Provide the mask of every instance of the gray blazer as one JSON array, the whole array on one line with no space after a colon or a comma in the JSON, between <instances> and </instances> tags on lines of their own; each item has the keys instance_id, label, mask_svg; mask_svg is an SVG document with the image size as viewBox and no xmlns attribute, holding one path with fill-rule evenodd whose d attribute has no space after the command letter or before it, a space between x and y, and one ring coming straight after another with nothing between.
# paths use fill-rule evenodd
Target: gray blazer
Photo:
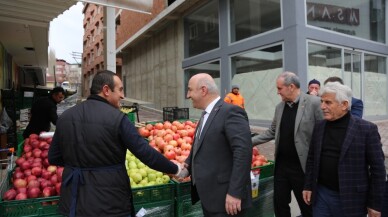
<instances>
[{"instance_id":1,"label":"gray blazer","mask_svg":"<svg viewBox=\"0 0 388 217\"><path fill-rule=\"evenodd\" d=\"M305 168L312 134L314 127L315 123L319 120L323 120L323 114L320 108L320 97L312 96L301 92L299 102L298 109L295 122L295 129L294 133L295 145L303 171L305 172ZM280 124L285 104L286 103L282 101L276 106L275 113L271 126L264 132L260 134L253 137L252 140L253 145L258 145L275 139L275 161L276 159L279 142L279 136Z\"/></svg>"}]
</instances>

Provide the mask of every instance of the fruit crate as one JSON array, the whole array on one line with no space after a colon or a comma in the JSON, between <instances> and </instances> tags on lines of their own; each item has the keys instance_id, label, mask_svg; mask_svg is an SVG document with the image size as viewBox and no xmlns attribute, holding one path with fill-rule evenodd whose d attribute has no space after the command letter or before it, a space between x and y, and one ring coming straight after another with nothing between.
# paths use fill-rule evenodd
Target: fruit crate
<instances>
[{"instance_id":1,"label":"fruit crate","mask_svg":"<svg viewBox=\"0 0 388 217\"><path fill-rule=\"evenodd\" d=\"M165 201L173 201L175 196L174 192L174 184L170 179L170 182L166 184L151 186L146 187L134 188L132 189L133 201L135 206L139 204L150 203Z\"/></svg>"},{"instance_id":2,"label":"fruit crate","mask_svg":"<svg viewBox=\"0 0 388 217\"><path fill-rule=\"evenodd\" d=\"M146 203L134 205L135 206L135 210L136 214L141 208L144 208L146 211L146 215L145 213L144 217L152 217L156 216L161 217L174 217L174 202L173 200L169 200L167 201L163 201L150 203Z\"/></svg>"},{"instance_id":3,"label":"fruit crate","mask_svg":"<svg viewBox=\"0 0 388 217\"><path fill-rule=\"evenodd\" d=\"M129 120L133 123L135 123L136 122L136 116L137 118L138 119L138 107L136 106L122 106L122 108L132 110L130 111L131 112L125 113ZM139 120L137 120L138 122Z\"/></svg>"},{"instance_id":4,"label":"fruit crate","mask_svg":"<svg viewBox=\"0 0 388 217\"><path fill-rule=\"evenodd\" d=\"M186 196L191 194L191 181L182 182L176 181L178 180L173 179L173 181L175 184L175 194L176 198L180 199L181 198L186 197Z\"/></svg>"},{"instance_id":5,"label":"fruit crate","mask_svg":"<svg viewBox=\"0 0 388 217\"><path fill-rule=\"evenodd\" d=\"M7 179L4 179L0 187L0 212L2 217L25 217L23 216L34 217L48 216L52 217L57 216L55 217L63 216L57 213L59 198L59 196L55 196L43 198L38 198L22 200L2 201L2 197L5 191L9 189L11 184L10 179L11 179L12 171L7 174Z\"/></svg>"},{"instance_id":6,"label":"fruit crate","mask_svg":"<svg viewBox=\"0 0 388 217\"><path fill-rule=\"evenodd\" d=\"M260 179L264 179L270 177L271 177L275 174L274 173L275 162L271 160L269 160L267 161L271 164L268 165L255 167L251 169L253 171L259 169L260 169Z\"/></svg>"},{"instance_id":7,"label":"fruit crate","mask_svg":"<svg viewBox=\"0 0 388 217\"><path fill-rule=\"evenodd\" d=\"M169 121L171 122L175 120L188 119L189 119L189 108L168 107L164 107L163 110L163 121Z\"/></svg>"},{"instance_id":8,"label":"fruit crate","mask_svg":"<svg viewBox=\"0 0 388 217\"><path fill-rule=\"evenodd\" d=\"M185 196L180 197L176 197L175 202L175 217L192 217L203 216L202 205L201 207L201 202L199 201L194 205L192 205L191 196L190 194Z\"/></svg>"},{"instance_id":9,"label":"fruit crate","mask_svg":"<svg viewBox=\"0 0 388 217\"><path fill-rule=\"evenodd\" d=\"M252 202L252 207L246 211L245 215L243 216L248 217L273 217L274 215L273 197L274 187L274 183L273 176L271 177L265 178L260 180L259 185L259 195L258 197L253 199Z\"/></svg>"},{"instance_id":10,"label":"fruit crate","mask_svg":"<svg viewBox=\"0 0 388 217\"><path fill-rule=\"evenodd\" d=\"M17 157L21 157L23 152L24 142L24 140L22 140L18 145L17 149L16 154Z\"/></svg>"}]
</instances>

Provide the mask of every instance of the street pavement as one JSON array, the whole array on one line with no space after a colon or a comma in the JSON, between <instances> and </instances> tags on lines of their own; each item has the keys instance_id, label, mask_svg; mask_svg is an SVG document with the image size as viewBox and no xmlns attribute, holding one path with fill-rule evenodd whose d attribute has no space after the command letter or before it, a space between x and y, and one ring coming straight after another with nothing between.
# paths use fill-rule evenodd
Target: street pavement
<instances>
[{"instance_id":1,"label":"street pavement","mask_svg":"<svg viewBox=\"0 0 388 217\"><path fill-rule=\"evenodd\" d=\"M162 111L152 109L142 106L141 105L138 113L139 115L140 122L155 121L159 121L163 119ZM383 120L385 121L373 121L378 127L379 132L381 137L381 141L383 145L388 143L388 120ZM270 160L274 160L274 141L270 141L270 142L265 143L258 146L260 153L267 157ZM290 205L291 209L291 216L295 217L300 215L299 207L298 206L294 196L293 195L292 200L292 201ZM255 133L258 133L262 132L267 129L259 126L251 126L251 131Z\"/></svg>"}]
</instances>

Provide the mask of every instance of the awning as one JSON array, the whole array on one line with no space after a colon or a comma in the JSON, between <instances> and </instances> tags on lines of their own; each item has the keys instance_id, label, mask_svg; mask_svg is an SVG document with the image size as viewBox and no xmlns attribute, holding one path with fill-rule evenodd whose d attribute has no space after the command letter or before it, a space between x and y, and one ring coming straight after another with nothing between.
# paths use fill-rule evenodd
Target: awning
<instances>
[{"instance_id":1,"label":"awning","mask_svg":"<svg viewBox=\"0 0 388 217\"><path fill-rule=\"evenodd\" d=\"M74 0L0 0L0 40L7 51L12 56L14 60L19 66L47 68L48 62L48 47L49 43L48 38L49 24L52 20L78 2Z\"/></svg>"}]
</instances>

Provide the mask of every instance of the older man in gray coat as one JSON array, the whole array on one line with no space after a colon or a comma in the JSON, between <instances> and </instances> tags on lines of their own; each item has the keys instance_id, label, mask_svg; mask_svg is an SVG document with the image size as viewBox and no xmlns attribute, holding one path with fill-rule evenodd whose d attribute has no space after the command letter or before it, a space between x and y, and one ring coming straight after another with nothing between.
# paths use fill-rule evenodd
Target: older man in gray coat
<instances>
[{"instance_id":1,"label":"older man in gray coat","mask_svg":"<svg viewBox=\"0 0 388 217\"><path fill-rule=\"evenodd\" d=\"M291 72L284 72L278 76L276 83L277 87L277 91L283 100L276 107L273 121L269 129L262 133L252 138L253 145L261 144L275 139L275 158L276 162L274 180L274 203L275 215L279 217L287 216L291 216L289 204L291 201L291 191L293 191L299 205L303 217L313 216L311 207L305 204L303 200L302 194L304 182L305 168L312 132L316 121L324 119L320 106L320 98L303 93L300 89L300 82L298 76Z\"/></svg>"}]
</instances>

